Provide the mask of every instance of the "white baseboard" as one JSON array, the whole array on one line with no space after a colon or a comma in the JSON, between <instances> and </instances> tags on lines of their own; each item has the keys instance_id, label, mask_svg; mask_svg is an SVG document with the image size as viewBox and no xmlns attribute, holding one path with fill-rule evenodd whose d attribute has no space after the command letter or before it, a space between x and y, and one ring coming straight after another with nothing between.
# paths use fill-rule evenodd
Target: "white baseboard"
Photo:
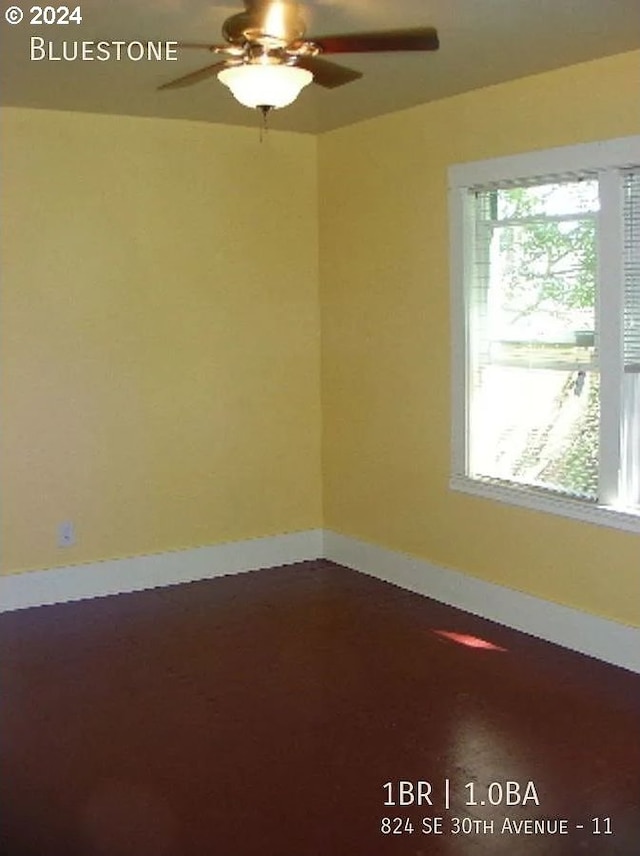
<instances>
[{"instance_id":1,"label":"white baseboard","mask_svg":"<svg viewBox=\"0 0 640 856\"><path fill-rule=\"evenodd\" d=\"M528 634L635 672L640 673L640 629L608 620L431 564L426 561L325 530L324 535L324 557L336 563L373 576L412 591Z\"/></svg>"},{"instance_id":2,"label":"white baseboard","mask_svg":"<svg viewBox=\"0 0 640 856\"><path fill-rule=\"evenodd\" d=\"M0 612L137 591L277 566L322 557L322 530L310 530L285 535L273 536L173 552L140 556L10 575L0 578Z\"/></svg>"},{"instance_id":3,"label":"white baseboard","mask_svg":"<svg viewBox=\"0 0 640 856\"><path fill-rule=\"evenodd\" d=\"M323 557L337 563L506 626L635 672L640 673L640 629L614 622L431 564L426 561L325 530L311 530L289 534L260 538L207 547L8 575L0 578L0 612L124 593L279 566Z\"/></svg>"}]
</instances>

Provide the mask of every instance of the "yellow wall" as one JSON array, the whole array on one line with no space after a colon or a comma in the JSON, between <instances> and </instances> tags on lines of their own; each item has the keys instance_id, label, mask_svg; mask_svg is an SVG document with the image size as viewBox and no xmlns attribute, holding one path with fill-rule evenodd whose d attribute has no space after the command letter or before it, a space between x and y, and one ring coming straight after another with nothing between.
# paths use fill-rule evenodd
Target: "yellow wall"
<instances>
[{"instance_id":1,"label":"yellow wall","mask_svg":"<svg viewBox=\"0 0 640 856\"><path fill-rule=\"evenodd\" d=\"M629 533L597 527L451 492L448 488L450 452L450 325L448 252L447 169L450 164L562 145L640 133L640 53L634 52L473 92L331 132L320 139L320 257L321 267L324 437L323 456L325 526L504 585L623 622L640 625L640 537Z\"/></svg>"},{"instance_id":2,"label":"yellow wall","mask_svg":"<svg viewBox=\"0 0 640 856\"><path fill-rule=\"evenodd\" d=\"M1 398L2 570L7 572L227 541L321 526L316 140L309 136L272 132L261 146L257 130L193 123L9 109L4 111ZM56 548L56 526L63 520L75 521L78 546L63 550Z\"/></svg>"},{"instance_id":3,"label":"yellow wall","mask_svg":"<svg viewBox=\"0 0 640 856\"><path fill-rule=\"evenodd\" d=\"M640 132L640 53L634 52L452 98L328 133L319 139L273 131L261 146L254 130L192 123L8 109L3 112L4 146L0 433L3 573L207 544L320 526L324 488L324 526L496 582L627 623L640 624L639 537L453 493L448 488L450 445L450 372L447 167L453 163ZM63 520L75 521L79 544L67 551L56 548L56 525ZM320 408L320 308L322 313L322 412ZM324 430L321 486L320 425ZM318 257L322 295L318 304Z\"/></svg>"}]
</instances>

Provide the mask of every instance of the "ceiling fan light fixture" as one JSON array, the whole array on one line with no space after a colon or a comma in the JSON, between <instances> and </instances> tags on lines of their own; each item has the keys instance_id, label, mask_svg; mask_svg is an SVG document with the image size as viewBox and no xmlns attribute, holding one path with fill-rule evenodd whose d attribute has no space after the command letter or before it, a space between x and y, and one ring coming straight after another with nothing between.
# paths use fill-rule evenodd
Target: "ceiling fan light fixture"
<instances>
[{"instance_id":1,"label":"ceiling fan light fixture","mask_svg":"<svg viewBox=\"0 0 640 856\"><path fill-rule=\"evenodd\" d=\"M228 87L237 101L249 108L267 107L272 108L282 108L294 102L303 88L313 81L313 75L310 71L294 65L274 64L245 64L226 68L219 72L217 76L221 83Z\"/></svg>"}]
</instances>

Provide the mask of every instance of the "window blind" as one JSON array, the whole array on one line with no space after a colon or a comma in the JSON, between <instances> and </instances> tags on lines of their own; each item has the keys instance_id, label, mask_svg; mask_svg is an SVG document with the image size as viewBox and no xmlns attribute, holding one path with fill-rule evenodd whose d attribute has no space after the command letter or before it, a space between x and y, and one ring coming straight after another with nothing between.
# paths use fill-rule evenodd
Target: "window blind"
<instances>
[{"instance_id":1,"label":"window blind","mask_svg":"<svg viewBox=\"0 0 640 856\"><path fill-rule=\"evenodd\" d=\"M468 188L471 193L479 193L484 191L541 186L566 182L576 182L598 178L598 172L594 170L583 170L579 171L570 171L543 175L529 176L524 178L508 179L503 179L484 183L480 185L473 185Z\"/></svg>"},{"instance_id":2,"label":"window blind","mask_svg":"<svg viewBox=\"0 0 640 856\"><path fill-rule=\"evenodd\" d=\"M640 373L640 166L624 171L623 178L624 199L623 206L624 249L624 303L623 338L624 370L628 373Z\"/></svg>"}]
</instances>

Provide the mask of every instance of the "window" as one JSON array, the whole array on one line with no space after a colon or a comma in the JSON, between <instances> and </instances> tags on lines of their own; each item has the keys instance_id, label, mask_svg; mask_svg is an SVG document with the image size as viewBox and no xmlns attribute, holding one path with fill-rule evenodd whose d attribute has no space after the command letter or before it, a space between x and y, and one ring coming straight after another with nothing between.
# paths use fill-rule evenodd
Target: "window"
<instances>
[{"instance_id":1,"label":"window","mask_svg":"<svg viewBox=\"0 0 640 856\"><path fill-rule=\"evenodd\" d=\"M453 442L453 489L640 532L640 136L451 167L450 194L454 337Z\"/></svg>"}]
</instances>

